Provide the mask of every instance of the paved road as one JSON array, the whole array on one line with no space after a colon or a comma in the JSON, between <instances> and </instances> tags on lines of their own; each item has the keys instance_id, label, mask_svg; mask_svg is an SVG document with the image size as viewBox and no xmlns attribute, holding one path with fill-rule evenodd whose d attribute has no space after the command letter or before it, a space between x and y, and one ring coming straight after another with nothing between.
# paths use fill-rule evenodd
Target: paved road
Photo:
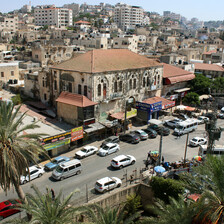
<instances>
[{"instance_id":1,"label":"paved road","mask_svg":"<svg viewBox=\"0 0 224 224\"><path fill-rule=\"evenodd\" d=\"M149 150L159 150L160 137L159 136L155 139L150 139L142 141L138 144L129 144L122 142L120 144L120 149L121 149L118 153L109 155L105 157L100 157L96 155L91 156L82 160L83 166L83 170L81 174L76 176L71 177L62 181L56 181L52 180L51 176L51 172L46 173L40 178L36 179L31 182L24 185L22 187L25 192L33 192L30 188L31 184L35 184L42 192L46 192L46 187L53 188L57 194L62 189L64 197L77 188L80 189L80 192L75 194L74 199L83 198L85 201L86 191L86 186L87 186L90 198L96 196L93 190L94 184L97 179L107 176L115 176L123 179L126 172L128 177L131 175L136 168L139 175L140 169L144 167L144 161L146 158ZM163 138L162 153L166 161L175 161L179 160L184 157L184 153L187 134L177 139L174 135L170 135ZM112 170L110 167L110 162L113 157L121 154L129 154L135 156L137 161L136 161L135 165L127 167L122 170ZM4 192L0 191L0 202L9 198L17 198L16 191L10 190L6 196ZM205 134L204 125L200 125L195 132L190 133L189 139L196 136L202 136ZM190 159L198 153L198 147L194 148L188 147L187 156ZM218 120L218 126L224 127L224 120ZM217 144L224 144L224 139L223 136ZM123 182L123 187L125 184ZM125 182L125 179L122 180Z\"/></svg>"}]
</instances>

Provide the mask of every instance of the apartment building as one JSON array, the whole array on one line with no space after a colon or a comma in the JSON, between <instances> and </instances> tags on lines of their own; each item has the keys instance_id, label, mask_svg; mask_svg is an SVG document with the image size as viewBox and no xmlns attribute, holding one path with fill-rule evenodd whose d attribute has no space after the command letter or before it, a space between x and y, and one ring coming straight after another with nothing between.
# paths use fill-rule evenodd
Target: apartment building
<instances>
[{"instance_id":1,"label":"apartment building","mask_svg":"<svg viewBox=\"0 0 224 224\"><path fill-rule=\"evenodd\" d=\"M73 14L72 9L62 8L55 7L55 5L48 5L46 6L37 6L34 10L35 24L39 26L49 25L50 26L55 26L59 28L70 26L74 25L73 24Z\"/></svg>"},{"instance_id":2,"label":"apartment building","mask_svg":"<svg viewBox=\"0 0 224 224\"><path fill-rule=\"evenodd\" d=\"M18 29L18 17L16 16L9 17L5 16L7 17L0 17L0 31L10 32L11 33L15 33Z\"/></svg>"},{"instance_id":3,"label":"apartment building","mask_svg":"<svg viewBox=\"0 0 224 224\"><path fill-rule=\"evenodd\" d=\"M5 83L14 84L12 83L17 84L19 79L19 69L18 62L11 62L9 63L0 63L0 82Z\"/></svg>"},{"instance_id":4,"label":"apartment building","mask_svg":"<svg viewBox=\"0 0 224 224\"><path fill-rule=\"evenodd\" d=\"M135 6L130 6L126 4L123 4L119 3L115 5L114 23L115 22L118 26L118 27L122 29L122 30L135 29L135 26L138 24L142 24L143 18L143 10L141 7Z\"/></svg>"}]
</instances>

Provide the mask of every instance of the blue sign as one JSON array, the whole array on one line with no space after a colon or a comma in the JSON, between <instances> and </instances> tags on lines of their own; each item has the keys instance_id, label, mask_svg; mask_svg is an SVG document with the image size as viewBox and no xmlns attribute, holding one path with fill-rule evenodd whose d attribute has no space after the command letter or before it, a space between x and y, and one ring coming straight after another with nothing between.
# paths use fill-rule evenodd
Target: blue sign
<instances>
[{"instance_id":1,"label":"blue sign","mask_svg":"<svg viewBox=\"0 0 224 224\"><path fill-rule=\"evenodd\" d=\"M162 101L157 102L149 105L152 107L150 108L151 112L156 112L162 110Z\"/></svg>"},{"instance_id":2,"label":"blue sign","mask_svg":"<svg viewBox=\"0 0 224 224\"><path fill-rule=\"evenodd\" d=\"M150 104L139 102L137 100L136 105L136 109L146 111L150 111L151 106L150 105Z\"/></svg>"}]
</instances>

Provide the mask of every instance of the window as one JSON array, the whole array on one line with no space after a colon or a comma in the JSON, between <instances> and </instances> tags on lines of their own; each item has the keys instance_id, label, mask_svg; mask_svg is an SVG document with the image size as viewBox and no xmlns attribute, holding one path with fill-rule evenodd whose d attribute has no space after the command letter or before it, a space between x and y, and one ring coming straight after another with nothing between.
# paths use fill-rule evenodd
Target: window
<instances>
[{"instance_id":1,"label":"window","mask_svg":"<svg viewBox=\"0 0 224 224\"><path fill-rule=\"evenodd\" d=\"M70 167L69 166L69 170L71 170L75 169L75 165L74 165Z\"/></svg>"},{"instance_id":2,"label":"window","mask_svg":"<svg viewBox=\"0 0 224 224\"><path fill-rule=\"evenodd\" d=\"M81 94L82 90L82 87L79 83L78 88L78 94Z\"/></svg>"},{"instance_id":3,"label":"window","mask_svg":"<svg viewBox=\"0 0 224 224\"><path fill-rule=\"evenodd\" d=\"M160 75L158 75L157 83L159 86L160 82Z\"/></svg>"},{"instance_id":4,"label":"window","mask_svg":"<svg viewBox=\"0 0 224 224\"><path fill-rule=\"evenodd\" d=\"M84 96L87 96L87 86L85 84L84 89Z\"/></svg>"},{"instance_id":5,"label":"window","mask_svg":"<svg viewBox=\"0 0 224 224\"><path fill-rule=\"evenodd\" d=\"M79 162L77 165L76 163L76 168L81 166L81 164Z\"/></svg>"},{"instance_id":6,"label":"window","mask_svg":"<svg viewBox=\"0 0 224 224\"><path fill-rule=\"evenodd\" d=\"M122 86L123 84L121 80L119 83L119 91L122 92Z\"/></svg>"},{"instance_id":7,"label":"window","mask_svg":"<svg viewBox=\"0 0 224 224\"><path fill-rule=\"evenodd\" d=\"M147 86L151 85L150 84L150 80L148 76L147 78Z\"/></svg>"},{"instance_id":8,"label":"window","mask_svg":"<svg viewBox=\"0 0 224 224\"><path fill-rule=\"evenodd\" d=\"M35 55L35 58L38 59L38 55Z\"/></svg>"},{"instance_id":9,"label":"window","mask_svg":"<svg viewBox=\"0 0 224 224\"><path fill-rule=\"evenodd\" d=\"M4 77L4 72L1 72L1 77Z\"/></svg>"},{"instance_id":10,"label":"window","mask_svg":"<svg viewBox=\"0 0 224 224\"><path fill-rule=\"evenodd\" d=\"M68 84L68 91L72 93L72 83L70 81Z\"/></svg>"},{"instance_id":11,"label":"window","mask_svg":"<svg viewBox=\"0 0 224 224\"><path fill-rule=\"evenodd\" d=\"M137 87L136 82L136 78L135 80L134 78L133 89L136 89L136 85Z\"/></svg>"},{"instance_id":12,"label":"window","mask_svg":"<svg viewBox=\"0 0 224 224\"><path fill-rule=\"evenodd\" d=\"M44 94L44 95L44 99L46 102L47 98L46 94Z\"/></svg>"},{"instance_id":13,"label":"window","mask_svg":"<svg viewBox=\"0 0 224 224\"><path fill-rule=\"evenodd\" d=\"M98 96L101 96L101 84L98 84Z\"/></svg>"},{"instance_id":14,"label":"window","mask_svg":"<svg viewBox=\"0 0 224 224\"><path fill-rule=\"evenodd\" d=\"M146 83L145 76L143 79L143 87L145 87Z\"/></svg>"},{"instance_id":15,"label":"window","mask_svg":"<svg viewBox=\"0 0 224 224\"><path fill-rule=\"evenodd\" d=\"M54 80L54 90L57 90L57 80Z\"/></svg>"},{"instance_id":16,"label":"window","mask_svg":"<svg viewBox=\"0 0 224 224\"><path fill-rule=\"evenodd\" d=\"M11 71L11 76L14 76L14 71Z\"/></svg>"},{"instance_id":17,"label":"window","mask_svg":"<svg viewBox=\"0 0 224 224\"><path fill-rule=\"evenodd\" d=\"M114 92L117 92L117 81L115 81L114 84Z\"/></svg>"},{"instance_id":18,"label":"window","mask_svg":"<svg viewBox=\"0 0 224 224\"><path fill-rule=\"evenodd\" d=\"M129 82L129 90L133 89L132 88L132 79L130 79Z\"/></svg>"}]
</instances>

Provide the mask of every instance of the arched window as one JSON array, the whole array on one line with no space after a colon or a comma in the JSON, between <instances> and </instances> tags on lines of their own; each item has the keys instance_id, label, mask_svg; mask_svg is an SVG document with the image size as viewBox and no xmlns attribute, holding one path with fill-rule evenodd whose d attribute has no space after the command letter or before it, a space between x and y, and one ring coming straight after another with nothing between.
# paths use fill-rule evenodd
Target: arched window
<instances>
[{"instance_id":1,"label":"arched window","mask_svg":"<svg viewBox=\"0 0 224 224\"><path fill-rule=\"evenodd\" d=\"M147 86L151 85L150 84L150 79L151 78L147 77Z\"/></svg>"},{"instance_id":2,"label":"arched window","mask_svg":"<svg viewBox=\"0 0 224 224\"><path fill-rule=\"evenodd\" d=\"M160 82L160 75L158 75L157 83L159 86Z\"/></svg>"},{"instance_id":3,"label":"arched window","mask_svg":"<svg viewBox=\"0 0 224 224\"><path fill-rule=\"evenodd\" d=\"M98 84L98 96L101 96L101 84Z\"/></svg>"},{"instance_id":4,"label":"arched window","mask_svg":"<svg viewBox=\"0 0 224 224\"><path fill-rule=\"evenodd\" d=\"M57 90L57 80L54 80L54 90Z\"/></svg>"},{"instance_id":5,"label":"arched window","mask_svg":"<svg viewBox=\"0 0 224 224\"><path fill-rule=\"evenodd\" d=\"M145 77L143 77L143 87L145 87L146 83Z\"/></svg>"},{"instance_id":6,"label":"arched window","mask_svg":"<svg viewBox=\"0 0 224 224\"><path fill-rule=\"evenodd\" d=\"M114 92L117 92L118 88L117 90L117 81L115 81L114 84Z\"/></svg>"},{"instance_id":7,"label":"arched window","mask_svg":"<svg viewBox=\"0 0 224 224\"><path fill-rule=\"evenodd\" d=\"M87 86L85 84L84 89L84 96L87 96Z\"/></svg>"},{"instance_id":8,"label":"arched window","mask_svg":"<svg viewBox=\"0 0 224 224\"><path fill-rule=\"evenodd\" d=\"M130 79L129 82L129 88L131 91L132 87L132 79Z\"/></svg>"},{"instance_id":9,"label":"arched window","mask_svg":"<svg viewBox=\"0 0 224 224\"><path fill-rule=\"evenodd\" d=\"M82 94L82 87L79 83L78 88L78 94Z\"/></svg>"},{"instance_id":10,"label":"arched window","mask_svg":"<svg viewBox=\"0 0 224 224\"><path fill-rule=\"evenodd\" d=\"M121 80L119 83L119 91L122 92L122 91L123 87L122 89L123 84Z\"/></svg>"},{"instance_id":11,"label":"arched window","mask_svg":"<svg viewBox=\"0 0 224 224\"><path fill-rule=\"evenodd\" d=\"M136 78L135 80L134 78L133 89L136 89L136 85L137 87L136 82Z\"/></svg>"}]
</instances>

